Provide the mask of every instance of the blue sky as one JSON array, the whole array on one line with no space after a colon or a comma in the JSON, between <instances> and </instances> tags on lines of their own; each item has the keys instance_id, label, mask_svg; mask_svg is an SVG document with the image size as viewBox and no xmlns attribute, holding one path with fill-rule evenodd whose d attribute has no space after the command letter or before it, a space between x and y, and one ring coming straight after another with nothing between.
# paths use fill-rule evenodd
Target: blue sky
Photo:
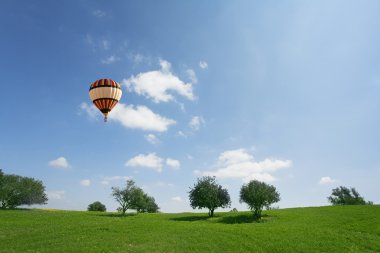
<instances>
[{"instance_id":1,"label":"blue sky","mask_svg":"<svg viewBox=\"0 0 380 253\"><path fill-rule=\"evenodd\" d=\"M118 206L110 195L112 186L122 186L127 178L131 178L154 197L164 212L192 211L188 203L187 193L198 177L205 175L215 175L220 183L229 189L233 206L242 211L247 206L239 203L238 193L242 184L252 179L260 179L276 186L281 195L280 207L328 205L327 198L332 189L340 185L354 187L367 199L379 204L380 180L380 2L376 1L159 1L58 1L2 1L0 21L0 72L2 80L0 155L0 168L6 173L33 177L44 181L49 198L48 208L83 210L94 201L102 201L111 212ZM88 94L90 84L100 78L111 78L122 85L123 95L120 102L110 114L110 121L105 125L100 114L91 104Z\"/></svg>"}]
</instances>

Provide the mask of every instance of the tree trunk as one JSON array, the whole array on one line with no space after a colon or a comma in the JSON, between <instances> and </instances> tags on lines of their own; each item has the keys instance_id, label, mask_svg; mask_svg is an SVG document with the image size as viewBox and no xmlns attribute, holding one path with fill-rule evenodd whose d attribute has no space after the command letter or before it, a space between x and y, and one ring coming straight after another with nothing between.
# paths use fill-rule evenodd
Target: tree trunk
<instances>
[{"instance_id":1,"label":"tree trunk","mask_svg":"<svg viewBox=\"0 0 380 253\"><path fill-rule=\"evenodd\" d=\"M209 217L213 217L214 215L214 209L209 209Z\"/></svg>"}]
</instances>

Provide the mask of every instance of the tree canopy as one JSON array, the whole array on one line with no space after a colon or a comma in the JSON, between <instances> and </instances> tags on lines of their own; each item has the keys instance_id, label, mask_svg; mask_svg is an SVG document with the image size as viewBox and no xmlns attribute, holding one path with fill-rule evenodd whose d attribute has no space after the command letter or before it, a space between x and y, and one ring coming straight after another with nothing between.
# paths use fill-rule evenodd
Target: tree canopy
<instances>
[{"instance_id":1,"label":"tree canopy","mask_svg":"<svg viewBox=\"0 0 380 253\"><path fill-rule=\"evenodd\" d=\"M48 200L45 192L45 188L42 181L27 177L23 177L18 175L13 175L4 174L0 169L0 208L14 208L21 205L46 204Z\"/></svg>"},{"instance_id":2,"label":"tree canopy","mask_svg":"<svg viewBox=\"0 0 380 253\"><path fill-rule=\"evenodd\" d=\"M249 207L253 213L255 219L261 219L261 213L264 207L268 207L272 204L278 202L280 199L280 194L276 190L274 186L266 184L265 182L261 182L256 180L252 180L249 183L242 186L240 192L240 202L244 202L248 204Z\"/></svg>"},{"instance_id":3,"label":"tree canopy","mask_svg":"<svg viewBox=\"0 0 380 253\"><path fill-rule=\"evenodd\" d=\"M349 189L349 188L342 186L341 186L332 190L332 194L328 197L328 201L334 205L359 205L372 204L372 202L366 202L363 197L361 197L357 190L354 188Z\"/></svg>"},{"instance_id":4,"label":"tree canopy","mask_svg":"<svg viewBox=\"0 0 380 253\"><path fill-rule=\"evenodd\" d=\"M203 178L198 178L197 182L191 190L190 188L189 195L190 204L193 209L197 208L201 209L202 208L209 208L209 215L211 218L214 214L214 210L219 207L226 208L224 207L229 207L231 203L230 196L227 190L222 188L222 186L217 183L215 177L207 176L201 177Z\"/></svg>"}]
</instances>

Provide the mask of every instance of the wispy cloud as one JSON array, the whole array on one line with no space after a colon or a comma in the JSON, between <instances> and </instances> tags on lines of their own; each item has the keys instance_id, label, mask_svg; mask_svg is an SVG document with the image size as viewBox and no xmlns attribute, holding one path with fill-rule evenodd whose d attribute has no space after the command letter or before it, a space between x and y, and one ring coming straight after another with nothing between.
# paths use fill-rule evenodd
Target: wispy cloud
<instances>
[{"instance_id":1,"label":"wispy cloud","mask_svg":"<svg viewBox=\"0 0 380 253\"><path fill-rule=\"evenodd\" d=\"M64 157L58 157L57 159L49 161L48 165L55 168L69 168L70 166L67 159Z\"/></svg>"},{"instance_id":2,"label":"wispy cloud","mask_svg":"<svg viewBox=\"0 0 380 253\"><path fill-rule=\"evenodd\" d=\"M189 127L193 130L197 131L198 130L205 124L205 119L204 121L203 117L199 116L196 116L192 117L192 118L189 123Z\"/></svg>"},{"instance_id":3,"label":"wispy cloud","mask_svg":"<svg viewBox=\"0 0 380 253\"><path fill-rule=\"evenodd\" d=\"M101 115L98 109L92 104L90 104L90 105L84 102L80 104L80 109L85 112L87 116L91 119L96 119L98 115L99 116Z\"/></svg>"},{"instance_id":4,"label":"wispy cloud","mask_svg":"<svg viewBox=\"0 0 380 253\"><path fill-rule=\"evenodd\" d=\"M173 159L169 158L167 158L166 161L166 165L174 169L179 169L180 167L180 161L178 160Z\"/></svg>"},{"instance_id":5,"label":"wispy cloud","mask_svg":"<svg viewBox=\"0 0 380 253\"><path fill-rule=\"evenodd\" d=\"M149 143L154 144L160 143L159 142L159 140L156 135L152 134L148 134L144 136L146 137L145 138Z\"/></svg>"},{"instance_id":6,"label":"wispy cloud","mask_svg":"<svg viewBox=\"0 0 380 253\"><path fill-rule=\"evenodd\" d=\"M196 84L198 82L196 74L194 70L190 69L186 70L186 72L188 76L188 77L191 81L192 83Z\"/></svg>"},{"instance_id":7,"label":"wispy cloud","mask_svg":"<svg viewBox=\"0 0 380 253\"><path fill-rule=\"evenodd\" d=\"M118 58L113 55L110 56L105 59L101 60L101 63L109 65L107 64L111 64L119 60L119 58Z\"/></svg>"},{"instance_id":8,"label":"wispy cloud","mask_svg":"<svg viewBox=\"0 0 380 253\"><path fill-rule=\"evenodd\" d=\"M109 185L111 182L115 181L119 181L121 180L126 181L132 179L132 177L128 176L110 176L108 177L104 177L102 181L101 180L101 184L105 185Z\"/></svg>"},{"instance_id":9,"label":"wispy cloud","mask_svg":"<svg viewBox=\"0 0 380 253\"><path fill-rule=\"evenodd\" d=\"M106 16L106 12L105 12L101 10L95 10L91 13L96 17L101 18L105 16Z\"/></svg>"},{"instance_id":10,"label":"wispy cloud","mask_svg":"<svg viewBox=\"0 0 380 253\"><path fill-rule=\"evenodd\" d=\"M181 80L175 75L171 71L171 65L168 61L160 60L161 70L152 71L141 73L128 79L124 79L123 83L128 89L153 100L156 103L164 102L168 102L174 100L174 96L170 93L174 92L180 95L185 97L190 100L194 100L193 88L191 83L186 83Z\"/></svg>"},{"instance_id":11,"label":"wispy cloud","mask_svg":"<svg viewBox=\"0 0 380 253\"><path fill-rule=\"evenodd\" d=\"M84 179L80 181L80 185L85 187L89 187L91 185L91 181L88 179Z\"/></svg>"},{"instance_id":12,"label":"wispy cloud","mask_svg":"<svg viewBox=\"0 0 380 253\"><path fill-rule=\"evenodd\" d=\"M238 178L243 180L243 182L247 182L254 179L261 181L270 182L276 180L276 179L271 173L283 168L289 168L292 164L292 160L265 159L262 161L255 161L252 155L248 153L245 149L238 149L236 150L231 150L223 152L219 156L217 165L217 169L213 170L207 171L202 172L203 175L208 175L215 176L219 178ZM201 173L199 171L193 173Z\"/></svg>"},{"instance_id":13,"label":"wispy cloud","mask_svg":"<svg viewBox=\"0 0 380 253\"><path fill-rule=\"evenodd\" d=\"M337 180L335 179L330 178L332 177L326 176L325 177L321 177L320 181L319 179L319 184L332 184L337 182Z\"/></svg>"},{"instance_id":14,"label":"wispy cloud","mask_svg":"<svg viewBox=\"0 0 380 253\"><path fill-rule=\"evenodd\" d=\"M183 202L184 200L179 196L174 196L176 197L172 197L171 200L177 202Z\"/></svg>"},{"instance_id":15,"label":"wispy cloud","mask_svg":"<svg viewBox=\"0 0 380 253\"><path fill-rule=\"evenodd\" d=\"M107 40L103 40L102 43L104 50L108 50L110 46L110 42Z\"/></svg>"},{"instance_id":16,"label":"wispy cloud","mask_svg":"<svg viewBox=\"0 0 380 253\"><path fill-rule=\"evenodd\" d=\"M47 196L49 200L58 200L63 199L65 195L65 191L61 191L63 190L59 191L46 191Z\"/></svg>"},{"instance_id":17,"label":"wispy cloud","mask_svg":"<svg viewBox=\"0 0 380 253\"><path fill-rule=\"evenodd\" d=\"M176 121L159 115L151 111L148 107L144 106L136 106L130 105L118 104L109 115L110 120L116 121L120 123L124 126L128 128L132 128L141 129L149 131L154 131L163 132L167 131L170 126L176 123Z\"/></svg>"},{"instance_id":18,"label":"wispy cloud","mask_svg":"<svg viewBox=\"0 0 380 253\"><path fill-rule=\"evenodd\" d=\"M202 69L207 69L208 67L208 66L207 62L203 61L200 61L199 63L199 67Z\"/></svg>"}]
</instances>

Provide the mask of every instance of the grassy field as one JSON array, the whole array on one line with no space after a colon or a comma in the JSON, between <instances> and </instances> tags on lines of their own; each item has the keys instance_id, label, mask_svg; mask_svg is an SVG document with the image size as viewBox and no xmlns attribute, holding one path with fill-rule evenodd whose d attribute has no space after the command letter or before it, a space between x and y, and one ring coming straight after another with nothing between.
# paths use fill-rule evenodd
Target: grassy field
<instances>
[{"instance_id":1,"label":"grassy field","mask_svg":"<svg viewBox=\"0 0 380 253\"><path fill-rule=\"evenodd\" d=\"M132 214L125 217L121 217L114 213L81 212L77 211L32 210L0 210L0 252L293 252L380 252L380 206L336 206L334 207L321 207L299 208L265 211L263 222L257 223L252 221L251 214L247 212L229 213L216 213L216 217L210 219L204 214L187 213L175 214Z\"/></svg>"}]
</instances>

